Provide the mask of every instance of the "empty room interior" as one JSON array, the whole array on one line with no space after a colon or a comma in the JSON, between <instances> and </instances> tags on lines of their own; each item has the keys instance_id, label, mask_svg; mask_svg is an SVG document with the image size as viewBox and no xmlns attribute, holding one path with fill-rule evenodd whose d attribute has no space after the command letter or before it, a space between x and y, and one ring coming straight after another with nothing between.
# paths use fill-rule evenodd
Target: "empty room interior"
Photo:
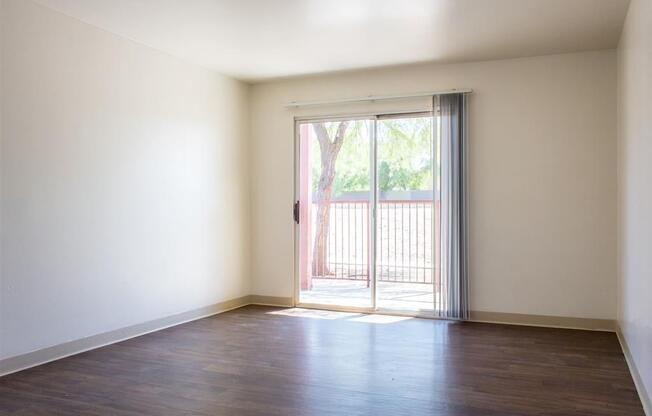
<instances>
[{"instance_id":1,"label":"empty room interior","mask_svg":"<svg viewBox=\"0 0 652 416\"><path fill-rule=\"evenodd\" d=\"M229 416L369 415L512 416L521 415L652 416L652 0L0 0L0 415Z\"/></svg>"}]
</instances>

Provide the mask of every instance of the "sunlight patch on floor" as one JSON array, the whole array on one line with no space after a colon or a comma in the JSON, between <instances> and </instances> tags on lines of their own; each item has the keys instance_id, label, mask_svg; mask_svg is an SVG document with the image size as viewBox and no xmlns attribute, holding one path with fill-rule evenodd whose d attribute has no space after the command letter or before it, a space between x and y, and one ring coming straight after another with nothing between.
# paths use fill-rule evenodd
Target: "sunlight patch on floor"
<instances>
[{"instance_id":1,"label":"sunlight patch on floor","mask_svg":"<svg viewBox=\"0 0 652 416\"><path fill-rule=\"evenodd\" d=\"M287 309L279 310L267 312L267 314L300 317L304 318L325 319L329 320L340 319L345 319L360 316L360 313L354 313L335 311L333 311L300 308L289 308Z\"/></svg>"},{"instance_id":2,"label":"sunlight patch on floor","mask_svg":"<svg viewBox=\"0 0 652 416\"><path fill-rule=\"evenodd\" d=\"M388 324L413 319L413 317L388 315L355 313L347 312L322 310L301 308L286 308L288 309L277 310L266 312L267 314L316 319L329 320L348 320L354 322L381 324Z\"/></svg>"},{"instance_id":3,"label":"sunlight patch on floor","mask_svg":"<svg viewBox=\"0 0 652 416\"><path fill-rule=\"evenodd\" d=\"M368 315L364 315L357 317L348 319L351 321L368 323L381 324L385 324L398 322L413 319L412 317L402 316L386 315L370 314Z\"/></svg>"}]
</instances>

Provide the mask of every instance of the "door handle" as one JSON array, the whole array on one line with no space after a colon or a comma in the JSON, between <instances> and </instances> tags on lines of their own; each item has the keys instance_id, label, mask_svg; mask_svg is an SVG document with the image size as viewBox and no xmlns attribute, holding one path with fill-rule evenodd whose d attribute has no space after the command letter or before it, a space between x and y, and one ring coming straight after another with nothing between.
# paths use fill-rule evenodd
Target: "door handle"
<instances>
[{"instance_id":1,"label":"door handle","mask_svg":"<svg viewBox=\"0 0 652 416\"><path fill-rule=\"evenodd\" d=\"M300 222L300 202L298 201L297 200L294 204L293 212L294 220L298 225Z\"/></svg>"}]
</instances>

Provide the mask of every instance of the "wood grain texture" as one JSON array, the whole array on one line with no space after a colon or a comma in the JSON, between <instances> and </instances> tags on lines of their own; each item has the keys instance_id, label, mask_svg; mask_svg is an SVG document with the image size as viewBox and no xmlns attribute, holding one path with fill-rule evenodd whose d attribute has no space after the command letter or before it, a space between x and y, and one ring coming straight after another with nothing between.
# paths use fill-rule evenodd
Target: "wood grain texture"
<instances>
[{"instance_id":1,"label":"wood grain texture","mask_svg":"<svg viewBox=\"0 0 652 416\"><path fill-rule=\"evenodd\" d=\"M286 313L280 308L250 306L135 338L0 378L0 415L354 415L643 415L643 411L616 336L612 333L477 323L467 323L296 310Z\"/></svg>"}]
</instances>

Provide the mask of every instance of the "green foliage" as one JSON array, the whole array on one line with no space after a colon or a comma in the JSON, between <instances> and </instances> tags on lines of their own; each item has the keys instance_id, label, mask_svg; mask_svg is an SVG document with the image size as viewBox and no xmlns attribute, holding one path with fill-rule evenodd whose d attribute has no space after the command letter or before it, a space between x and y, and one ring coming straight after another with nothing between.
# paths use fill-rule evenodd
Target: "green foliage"
<instances>
[{"instance_id":1,"label":"green foliage","mask_svg":"<svg viewBox=\"0 0 652 416\"><path fill-rule=\"evenodd\" d=\"M431 130L432 119L428 117L418 117L414 118L388 119L377 121L378 155L378 183L380 191L401 190L426 190L432 188ZM333 185L333 196L336 197L346 192L370 191L370 140L373 123L368 120L351 121L336 162L336 173ZM311 145L312 187L316 191L321 171L321 156L318 140L313 137ZM340 122L326 123L326 127L332 138Z\"/></svg>"},{"instance_id":2,"label":"green foliage","mask_svg":"<svg viewBox=\"0 0 652 416\"><path fill-rule=\"evenodd\" d=\"M399 190L426 190L432 188L432 180L431 117L420 117L418 118L390 119L378 121L378 183L380 191Z\"/></svg>"}]
</instances>

